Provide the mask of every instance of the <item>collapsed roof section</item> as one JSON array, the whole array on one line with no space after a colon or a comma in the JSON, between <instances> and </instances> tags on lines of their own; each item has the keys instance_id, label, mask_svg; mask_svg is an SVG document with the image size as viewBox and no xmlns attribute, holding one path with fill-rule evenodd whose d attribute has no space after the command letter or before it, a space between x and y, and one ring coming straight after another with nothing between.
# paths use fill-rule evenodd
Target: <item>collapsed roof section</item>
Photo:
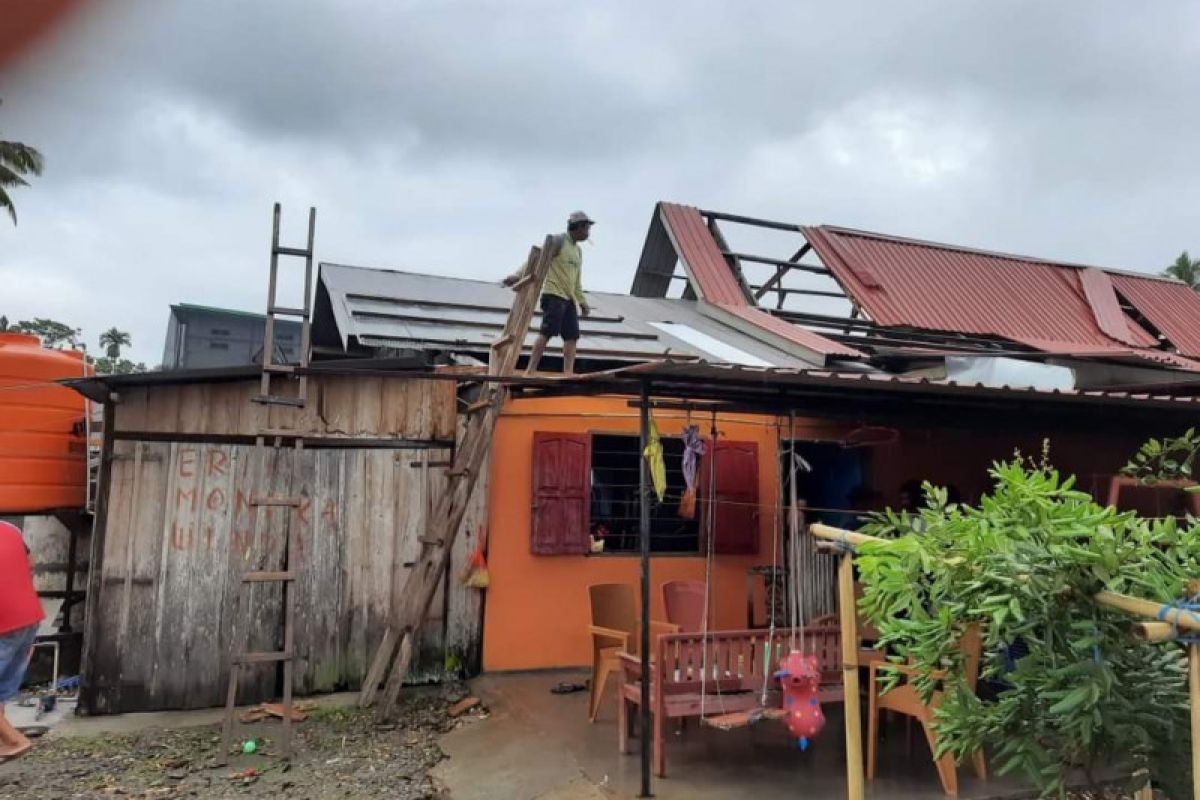
<instances>
[{"instance_id":1,"label":"collapsed roof section","mask_svg":"<svg viewBox=\"0 0 1200 800\"><path fill-rule=\"evenodd\" d=\"M1123 363L1200 373L1200 295L1183 283L1153 276L1043 260L831 226L802 226L698 209L664 202L657 204L631 292L644 297L668 297L676 280L684 283L681 295L753 327L782 336L784 327L839 358L865 354L876 360L919 359L966 353L1031 359L1053 357ZM721 224L793 233L795 253L787 258L763 257L731 249ZM849 317L794 309L796 297L849 304ZM823 278L826 288L788 285L795 275ZM756 283L750 271L765 267L771 272ZM762 302L769 297L775 301L772 309Z\"/></svg>"}]
</instances>

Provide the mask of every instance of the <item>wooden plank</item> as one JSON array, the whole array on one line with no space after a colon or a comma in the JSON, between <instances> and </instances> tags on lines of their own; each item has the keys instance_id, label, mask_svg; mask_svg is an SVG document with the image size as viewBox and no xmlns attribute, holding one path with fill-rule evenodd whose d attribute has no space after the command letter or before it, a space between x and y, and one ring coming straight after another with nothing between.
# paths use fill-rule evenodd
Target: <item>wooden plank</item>
<instances>
[{"instance_id":1,"label":"wooden plank","mask_svg":"<svg viewBox=\"0 0 1200 800\"><path fill-rule=\"evenodd\" d=\"M298 430L314 436L328 435L363 438L453 439L456 422L455 385L453 381L412 379L401 373L391 376L369 375L325 375L309 377L309 401L302 409L288 406L261 406L250 401L262 391L257 377L227 382L136 387L125 391L115 414L115 429L120 432L230 436L252 436L264 429ZM294 395L295 388L282 378L277 380L278 394Z\"/></svg>"},{"instance_id":2,"label":"wooden plank","mask_svg":"<svg viewBox=\"0 0 1200 800\"><path fill-rule=\"evenodd\" d=\"M842 647L846 750L847 800L864 800L864 782L861 713L859 689L857 614L855 603L853 561L849 553L840 557L838 576L840 625L842 637Z\"/></svg>"},{"instance_id":3,"label":"wooden plank","mask_svg":"<svg viewBox=\"0 0 1200 800\"><path fill-rule=\"evenodd\" d=\"M348 615L343 621L345 625L344 644L348 668L357 672L366 662L369 654L367 636L368 629L369 575L370 554L368 548L368 538L360 534L347 540L347 569ZM368 517L363 481L366 453L348 453L347 458L347 477L343 501L347 532L364 531Z\"/></svg>"},{"instance_id":4,"label":"wooden plank","mask_svg":"<svg viewBox=\"0 0 1200 800\"><path fill-rule=\"evenodd\" d=\"M235 474L239 447L210 445L201 448L197 487L193 500L176 498L174 513L189 526L180 535L173 535L171 555L191 574L183 617L189 622L183 642L187 658L183 704L187 708L202 708L220 704L228 673L227 654L230 648L226 625L224 601L230 584L234 584L236 576L229 573L227 568L236 494Z\"/></svg>"},{"instance_id":5,"label":"wooden plank","mask_svg":"<svg viewBox=\"0 0 1200 800\"><path fill-rule=\"evenodd\" d=\"M114 443L115 405L106 401L103 405L103 428L95 510L88 562L88 576L85 598L84 637L81 655L81 679L79 699L79 706L89 713L97 713L96 698L99 688L92 680L98 641L100 600L108 522L110 514L112 487L112 459Z\"/></svg>"},{"instance_id":6,"label":"wooden plank","mask_svg":"<svg viewBox=\"0 0 1200 800\"><path fill-rule=\"evenodd\" d=\"M460 577L481 540L486 540L490 462L490 456L484 459L480 476L471 494L459 533L452 544L449 570L450 578L446 609L444 650L458 658L468 676L478 675L482 669L482 635L484 591L464 585Z\"/></svg>"},{"instance_id":7,"label":"wooden plank","mask_svg":"<svg viewBox=\"0 0 1200 800\"><path fill-rule=\"evenodd\" d=\"M158 615L161 594L159 576L162 557L160 548L165 510L164 498L169 474L169 446L165 444L145 444L135 447L135 459L131 475L134 482L130 512L129 556L126 561L129 610L123 630L120 673L123 686L120 694L122 707L140 710L150 707L156 702L155 677L158 664L154 647L144 644L155 641L159 632Z\"/></svg>"},{"instance_id":8,"label":"wooden plank","mask_svg":"<svg viewBox=\"0 0 1200 800\"><path fill-rule=\"evenodd\" d=\"M297 592L296 652L298 660L297 689L303 693L331 691L350 678L342 643L343 621L349 613L347 552L353 532L343 530L344 512L342 493L345 481L346 451L305 451L300 482L311 499L308 509L302 515L301 534L297 540L299 553Z\"/></svg>"}]
</instances>

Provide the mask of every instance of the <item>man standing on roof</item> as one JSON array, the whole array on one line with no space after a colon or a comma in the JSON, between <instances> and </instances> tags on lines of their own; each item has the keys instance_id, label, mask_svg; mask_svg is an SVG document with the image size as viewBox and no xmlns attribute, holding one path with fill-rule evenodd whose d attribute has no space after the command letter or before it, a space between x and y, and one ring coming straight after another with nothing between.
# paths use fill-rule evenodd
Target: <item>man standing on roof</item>
<instances>
[{"instance_id":1,"label":"man standing on roof","mask_svg":"<svg viewBox=\"0 0 1200 800\"><path fill-rule=\"evenodd\" d=\"M582 253L579 243L588 239L593 221L582 210L570 213L566 233L555 237L554 246L555 252L541 291L542 322L526 368L527 376L535 373L549 339L559 335L563 340L563 372L567 375L573 374L577 341L580 335L578 312L585 317L590 314L590 307L583 292L581 283ZM505 279L502 284L510 287L516 284L531 264L527 264Z\"/></svg>"}]
</instances>

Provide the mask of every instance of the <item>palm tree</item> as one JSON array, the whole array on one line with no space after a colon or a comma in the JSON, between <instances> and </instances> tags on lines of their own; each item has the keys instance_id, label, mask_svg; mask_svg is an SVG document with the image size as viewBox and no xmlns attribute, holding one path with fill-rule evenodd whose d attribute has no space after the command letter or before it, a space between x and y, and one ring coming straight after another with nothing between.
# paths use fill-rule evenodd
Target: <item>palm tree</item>
<instances>
[{"instance_id":1,"label":"palm tree","mask_svg":"<svg viewBox=\"0 0 1200 800\"><path fill-rule=\"evenodd\" d=\"M10 188L29 185L23 176L41 174L44 162L43 157L39 151L32 147L19 142L13 142L0 140L0 209L6 209L15 226L18 220L13 203L7 191Z\"/></svg>"},{"instance_id":2,"label":"palm tree","mask_svg":"<svg viewBox=\"0 0 1200 800\"><path fill-rule=\"evenodd\" d=\"M103 332L99 338L99 346L105 349L106 356L111 359L118 359L120 356L120 349L124 346L131 346L131 338L129 334L114 327Z\"/></svg>"},{"instance_id":3,"label":"palm tree","mask_svg":"<svg viewBox=\"0 0 1200 800\"><path fill-rule=\"evenodd\" d=\"M1190 258L1189 254L1185 249L1175 261L1163 271L1163 275L1177 279L1200 291L1200 260L1194 260Z\"/></svg>"}]
</instances>

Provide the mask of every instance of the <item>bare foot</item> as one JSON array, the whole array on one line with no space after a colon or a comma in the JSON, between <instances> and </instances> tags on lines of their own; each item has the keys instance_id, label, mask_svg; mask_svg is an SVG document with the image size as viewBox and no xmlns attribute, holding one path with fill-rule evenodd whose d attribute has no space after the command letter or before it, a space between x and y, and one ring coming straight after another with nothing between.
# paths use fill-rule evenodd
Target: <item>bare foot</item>
<instances>
[{"instance_id":1,"label":"bare foot","mask_svg":"<svg viewBox=\"0 0 1200 800\"><path fill-rule=\"evenodd\" d=\"M5 762L13 760L28 752L32 747L32 743L23 737L24 742L0 748L0 762Z\"/></svg>"}]
</instances>

